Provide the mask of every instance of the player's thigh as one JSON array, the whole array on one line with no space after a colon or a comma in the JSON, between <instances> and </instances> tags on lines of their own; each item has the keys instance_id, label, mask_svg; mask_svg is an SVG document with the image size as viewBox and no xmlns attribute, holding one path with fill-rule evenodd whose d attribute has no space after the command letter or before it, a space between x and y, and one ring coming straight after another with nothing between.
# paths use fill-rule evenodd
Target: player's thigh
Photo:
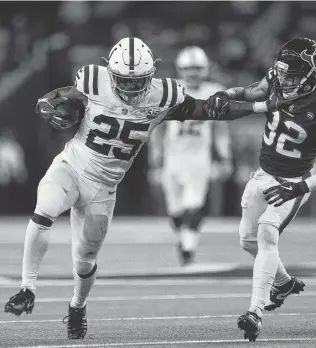
<instances>
[{"instance_id":1,"label":"player's thigh","mask_svg":"<svg viewBox=\"0 0 316 348\"><path fill-rule=\"evenodd\" d=\"M71 210L72 245L72 249L73 261L81 261L94 263L104 240L112 220L116 199L115 194L109 194L113 189L103 186L90 201L83 205L76 205Z\"/></svg>"},{"instance_id":2,"label":"player's thigh","mask_svg":"<svg viewBox=\"0 0 316 348\"><path fill-rule=\"evenodd\" d=\"M267 206L267 205L262 194L261 185L261 180L259 179L251 178L246 185L241 199L242 215L239 227L239 231L240 239L246 241L255 241L257 237L258 225L258 221L260 217L264 212Z\"/></svg>"},{"instance_id":3,"label":"player's thigh","mask_svg":"<svg viewBox=\"0 0 316 348\"><path fill-rule=\"evenodd\" d=\"M271 225L275 227L279 230L279 233L283 233L282 232L296 216L301 206L306 203L306 202L310 196L310 193L303 195L294 199L286 202L279 207L275 207L272 205L268 205L264 213L260 216L259 220L259 224L266 224Z\"/></svg>"},{"instance_id":4,"label":"player's thigh","mask_svg":"<svg viewBox=\"0 0 316 348\"><path fill-rule=\"evenodd\" d=\"M193 175L187 178L183 184L183 207L187 210L201 209L204 206L207 195L209 188L209 176L203 175L199 175L195 176Z\"/></svg>"},{"instance_id":5,"label":"player's thigh","mask_svg":"<svg viewBox=\"0 0 316 348\"><path fill-rule=\"evenodd\" d=\"M183 212L182 201L183 189L180 180L179 175L170 170L164 170L162 174L162 189L163 189L166 208L168 215L173 216L181 214Z\"/></svg>"},{"instance_id":6,"label":"player's thigh","mask_svg":"<svg viewBox=\"0 0 316 348\"><path fill-rule=\"evenodd\" d=\"M76 173L72 170L68 163L59 156L57 156L40 182L37 191L37 202L35 210L37 214L45 216L49 218L54 219L75 204L79 196Z\"/></svg>"}]
</instances>

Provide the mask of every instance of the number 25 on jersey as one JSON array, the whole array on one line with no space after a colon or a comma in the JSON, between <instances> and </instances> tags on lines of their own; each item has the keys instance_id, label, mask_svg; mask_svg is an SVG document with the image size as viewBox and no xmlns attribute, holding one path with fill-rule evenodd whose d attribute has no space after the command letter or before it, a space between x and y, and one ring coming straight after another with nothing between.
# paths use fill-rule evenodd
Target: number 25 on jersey
<instances>
[{"instance_id":1,"label":"number 25 on jersey","mask_svg":"<svg viewBox=\"0 0 316 348\"><path fill-rule=\"evenodd\" d=\"M146 132L149 128L149 124L134 123L129 121L125 121L121 126L117 119L101 114L94 118L93 122L99 125L102 123L108 125L110 130L106 133L97 129L91 129L87 137L86 146L101 154L105 155L109 155L111 149L114 156L117 159L125 161L128 161L135 155L142 145L142 141L139 139L131 138L132 132ZM100 144L96 143L95 140L96 136L104 140L108 140L117 139L121 141L122 146L114 146L106 143ZM126 152L126 148L130 148L130 150Z\"/></svg>"}]
</instances>

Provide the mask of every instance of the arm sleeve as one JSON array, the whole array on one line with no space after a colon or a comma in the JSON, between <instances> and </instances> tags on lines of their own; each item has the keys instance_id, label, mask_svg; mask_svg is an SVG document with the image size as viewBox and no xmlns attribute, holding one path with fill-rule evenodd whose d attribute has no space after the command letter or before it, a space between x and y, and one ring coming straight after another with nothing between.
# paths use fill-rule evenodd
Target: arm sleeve
<instances>
[{"instance_id":1,"label":"arm sleeve","mask_svg":"<svg viewBox=\"0 0 316 348\"><path fill-rule=\"evenodd\" d=\"M185 98L182 103L181 103L174 108L169 111L165 119L166 120L179 120L177 121L194 120L199 119L204 120L208 120L210 119L207 114L207 112L203 109L203 105L204 105L208 104L206 100L199 100L192 97L186 94Z\"/></svg>"}]
</instances>

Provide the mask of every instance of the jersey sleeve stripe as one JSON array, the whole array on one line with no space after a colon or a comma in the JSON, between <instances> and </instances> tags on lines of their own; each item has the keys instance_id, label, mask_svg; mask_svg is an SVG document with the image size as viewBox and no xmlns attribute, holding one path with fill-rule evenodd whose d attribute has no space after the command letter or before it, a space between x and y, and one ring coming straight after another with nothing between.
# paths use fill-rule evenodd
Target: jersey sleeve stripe
<instances>
[{"instance_id":1,"label":"jersey sleeve stripe","mask_svg":"<svg viewBox=\"0 0 316 348\"><path fill-rule=\"evenodd\" d=\"M97 65L93 65L93 93L94 95L98 95L99 94L98 87L98 81L99 67Z\"/></svg>"},{"instance_id":2,"label":"jersey sleeve stripe","mask_svg":"<svg viewBox=\"0 0 316 348\"><path fill-rule=\"evenodd\" d=\"M162 79L163 90L163 94L162 99L159 105L159 107L164 107L166 104L168 97L168 86L167 79L165 78Z\"/></svg>"},{"instance_id":3,"label":"jersey sleeve stripe","mask_svg":"<svg viewBox=\"0 0 316 348\"><path fill-rule=\"evenodd\" d=\"M85 66L84 69L84 93L89 94L89 66Z\"/></svg>"},{"instance_id":4,"label":"jersey sleeve stripe","mask_svg":"<svg viewBox=\"0 0 316 348\"><path fill-rule=\"evenodd\" d=\"M176 103L178 98L178 94L177 83L174 79L171 80L172 88L172 97L169 107L172 108Z\"/></svg>"}]
</instances>

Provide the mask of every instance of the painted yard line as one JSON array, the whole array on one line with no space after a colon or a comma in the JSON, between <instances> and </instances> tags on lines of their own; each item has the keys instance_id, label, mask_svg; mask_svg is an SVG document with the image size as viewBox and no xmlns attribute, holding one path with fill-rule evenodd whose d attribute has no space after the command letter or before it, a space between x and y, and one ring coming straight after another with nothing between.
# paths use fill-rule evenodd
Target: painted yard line
<instances>
[{"instance_id":1,"label":"painted yard line","mask_svg":"<svg viewBox=\"0 0 316 348\"><path fill-rule=\"evenodd\" d=\"M107 322L116 321L139 321L172 320L192 320L201 319L199 320L208 319L219 319L232 318L236 318L241 314L225 314L223 315L214 315L192 316L169 316L147 317L125 317L109 318L89 319L89 321L101 322L103 321ZM48 319L46 320L20 320L0 321L0 324L7 324L28 323L45 323L62 322L62 319ZM280 316L278 317L295 316L299 316L303 315L308 316L315 316L316 313L275 313L271 314L265 314L265 317L272 317Z\"/></svg>"},{"instance_id":2,"label":"painted yard line","mask_svg":"<svg viewBox=\"0 0 316 348\"><path fill-rule=\"evenodd\" d=\"M137 280L134 279L126 280L97 279L95 282L95 286L114 286L121 285L130 287L157 286L161 287L166 286L182 286L191 287L203 285L234 285L234 286L238 285L243 286L252 284L252 279L231 279L211 278L209 279L192 279L192 281L187 279L159 279ZM55 287L72 286L74 285L74 281L70 279L68 280L60 280L56 279L46 280L42 280L38 279L37 282L37 288L44 287ZM0 277L0 288L12 288L19 287L22 282L19 280L12 280L9 278L4 278ZM312 278L305 280L307 286L316 286L316 278Z\"/></svg>"},{"instance_id":3,"label":"painted yard line","mask_svg":"<svg viewBox=\"0 0 316 348\"><path fill-rule=\"evenodd\" d=\"M163 346L191 344L197 345L202 344L208 344L238 343L242 343L249 344L249 342L244 340L239 339L237 340L205 340L173 341L167 341L137 342L115 343L91 344L79 344L57 345L49 345L27 346L17 346L11 348L75 348L82 347L86 348L93 347L125 347L148 346ZM259 339L255 342L271 342L269 343L278 342L316 342L316 338L303 337L301 338L283 338Z\"/></svg>"},{"instance_id":4,"label":"painted yard line","mask_svg":"<svg viewBox=\"0 0 316 348\"><path fill-rule=\"evenodd\" d=\"M116 301L145 301L168 300L177 300L200 299L215 299L238 298L249 298L251 295L251 293L227 293L225 294L185 294L179 295L175 294L163 295L134 296L104 296L90 297L88 301L90 302L94 302L109 301L107 302ZM69 297L65 298L51 297L53 298L37 298L35 303L48 303L65 302L69 302ZM316 296L316 292L305 292L300 294L300 297L307 297ZM6 303L8 300L0 300L0 303Z\"/></svg>"},{"instance_id":5,"label":"painted yard line","mask_svg":"<svg viewBox=\"0 0 316 348\"><path fill-rule=\"evenodd\" d=\"M149 279L145 280L129 279L130 280L122 279L117 279L113 280L109 279L96 279L94 286L114 286L121 285L125 286L126 285L130 287L157 286L161 287L166 286L188 286L213 285L211 284L218 285L247 285L252 284L252 279L223 279L219 278L203 279L197 279L199 278L190 280L186 279ZM37 288L44 287L51 287L73 286L75 282L71 279L67 280L66 279L62 280L55 279L47 280L42 280L38 279L36 285L37 283ZM0 288L12 288L19 287L22 282L19 280L13 280L9 278L0 278ZM307 285L314 284L316 285L316 278L314 279L309 279Z\"/></svg>"}]
</instances>

